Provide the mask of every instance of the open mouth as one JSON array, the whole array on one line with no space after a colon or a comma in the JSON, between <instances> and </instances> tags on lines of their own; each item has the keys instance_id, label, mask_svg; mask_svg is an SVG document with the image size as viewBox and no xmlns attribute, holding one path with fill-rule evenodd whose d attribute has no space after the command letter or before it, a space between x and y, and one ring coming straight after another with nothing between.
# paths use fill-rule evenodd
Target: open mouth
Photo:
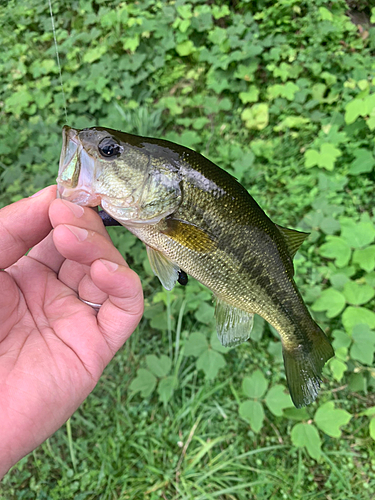
<instances>
[{"instance_id":1,"label":"open mouth","mask_svg":"<svg viewBox=\"0 0 375 500\"><path fill-rule=\"evenodd\" d=\"M57 180L57 196L61 198L83 206L96 206L100 204L100 197L94 192L95 166L95 159L88 154L83 147L79 138L79 131L64 125L63 130L63 142L59 165L59 170Z\"/></svg>"}]
</instances>

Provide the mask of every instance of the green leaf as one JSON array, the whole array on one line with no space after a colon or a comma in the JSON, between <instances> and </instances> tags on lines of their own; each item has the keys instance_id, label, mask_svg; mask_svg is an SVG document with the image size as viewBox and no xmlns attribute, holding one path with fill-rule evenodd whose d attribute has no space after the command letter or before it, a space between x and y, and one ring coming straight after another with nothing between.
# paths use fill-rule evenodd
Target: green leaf
<instances>
[{"instance_id":1,"label":"green leaf","mask_svg":"<svg viewBox=\"0 0 375 500\"><path fill-rule=\"evenodd\" d=\"M359 267L367 272L371 272L375 267L375 245L371 245L363 249L358 249L354 251L353 256L353 263L359 264Z\"/></svg>"},{"instance_id":2,"label":"green leaf","mask_svg":"<svg viewBox=\"0 0 375 500\"><path fill-rule=\"evenodd\" d=\"M285 392L285 387L281 385L275 385L269 390L266 396L265 401L266 405L273 414L277 416L283 416L283 409L293 406L292 399L291 401L290 395Z\"/></svg>"},{"instance_id":3,"label":"green leaf","mask_svg":"<svg viewBox=\"0 0 375 500\"><path fill-rule=\"evenodd\" d=\"M343 347L347 349L350 345L352 341L351 337L346 333L343 331L339 330L335 330L331 333L334 338L334 342L333 340L332 345L335 350Z\"/></svg>"},{"instance_id":4,"label":"green leaf","mask_svg":"<svg viewBox=\"0 0 375 500\"><path fill-rule=\"evenodd\" d=\"M375 164L375 160L372 154L369 150L362 148L357 148L354 152L356 159L352 162L348 173L354 175L358 174L371 172Z\"/></svg>"},{"instance_id":5,"label":"green leaf","mask_svg":"<svg viewBox=\"0 0 375 500\"><path fill-rule=\"evenodd\" d=\"M361 305L366 303L370 301L374 297L375 293L374 288L366 284L360 284L354 281L348 281L344 287L343 293L348 303L354 305Z\"/></svg>"},{"instance_id":6,"label":"green leaf","mask_svg":"<svg viewBox=\"0 0 375 500\"><path fill-rule=\"evenodd\" d=\"M364 364L372 366L374 356L375 348L375 332L371 330L367 325L364 324L354 325L352 334L353 342L350 352L352 358L359 361Z\"/></svg>"},{"instance_id":7,"label":"green leaf","mask_svg":"<svg viewBox=\"0 0 375 500\"><path fill-rule=\"evenodd\" d=\"M309 415L306 408L296 409L298 408L290 407L292 408L288 408L284 409L283 414L285 417L290 419L300 421L309 419Z\"/></svg>"},{"instance_id":8,"label":"green leaf","mask_svg":"<svg viewBox=\"0 0 375 500\"><path fill-rule=\"evenodd\" d=\"M302 447L306 447L307 451L312 458L316 460L320 459L321 453L321 442L319 434L316 428L311 424L301 423L297 423L292 429L291 434L291 438L294 446L304 448Z\"/></svg>"},{"instance_id":9,"label":"green leaf","mask_svg":"<svg viewBox=\"0 0 375 500\"><path fill-rule=\"evenodd\" d=\"M310 122L310 120L306 118L299 116L292 115L287 117L281 121L278 125L274 127L275 132L282 131L293 128L300 128L304 126L305 124Z\"/></svg>"},{"instance_id":10,"label":"green leaf","mask_svg":"<svg viewBox=\"0 0 375 500\"><path fill-rule=\"evenodd\" d=\"M206 336L198 332L193 332L189 337L185 344L184 355L187 356L192 356L199 357L203 352L207 351L209 346L207 341Z\"/></svg>"},{"instance_id":11,"label":"green leaf","mask_svg":"<svg viewBox=\"0 0 375 500\"><path fill-rule=\"evenodd\" d=\"M175 49L180 56L187 56L191 54L196 51L196 49L192 41L191 40L187 40L183 42L178 44Z\"/></svg>"},{"instance_id":12,"label":"green leaf","mask_svg":"<svg viewBox=\"0 0 375 500\"><path fill-rule=\"evenodd\" d=\"M330 143L324 143L320 146L320 150L319 152L313 149L307 150L305 153L305 167L309 168L316 165L321 168L324 168L330 171L333 170L336 159L342 154L340 150Z\"/></svg>"},{"instance_id":13,"label":"green leaf","mask_svg":"<svg viewBox=\"0 0 375 500\"><path fill-rule=\"evenodd\" d=\"M341 381L347 368L347 365L342 361L336 358L334 358L330 361L329 365L332 372L333 376L337 381Z\"/></svg>"},{"instance_id":14,"label":"green leaf","mask_svg":"<svg viewBox=\"0 0 375 500\"><path fill-rule=\"evenodd\" d=\"M365 375L361 373L352 373L349 378L348 389L349 392L359 392L361 391L365 392L367 387L367 383Z\"/></svg>"},{"instance_id":15,"label":"green leaf","mask_svg":"<svg viewBox=\"0 0 375 500\"><path fill-rule=\"evenodd\" d=\"M245 108L241 115L242 120L245 121L245 126L250 129L254 129L261 130L265 128L268 124L269 117L268 104L263 103L253 105L251 108Z\"/></svg>"},{"instance_id":16,"label":"green leaf","mask_svg":"<svg viewBox=\"0 0 375 500\"><path fill-rule=\"evenodd\" d=\"M366 111L366 107L364 102L363 99L357 99L354 99L348 103L345 107L345 123L348 124L354 123L355 120L360 116L361 116L365 115Z\"/></svg>"},{"instance_id":17,"label":"green leaf","mask_svg":"<svg viewBox=\"0 0 375 500\"><path fill-rule=\"evenodd\" d=\"M151 372L157 377L161 378L166 376L169 372L171 368L172 363L169 357L165 355L161 355L159 359L156 355L146 355L146 363Z\"/></svg>"},{"instance_id":18,"label":"green leaf","mask_svg":"<svg viewBox=\"0 0 375 500\"><path fill-rule=\"evenodd\" d=\"M371 419L369 425L369 430L370 436L374 441L375 439L375 417Z\"/></svg>"},{"instance_id":19,"label":"green leaf","mask_svg":"<svg viewBox=\"0 0 375 500\"><path fill-rule=\"evenodd\" d=\"M324 432L330 436L338 439L341 435L341 431L340 427L347 424L351 418L351 414L344 410L340 409L335 409L334 403L330 401L320 406L316 412L314 418L316 425Z\"/></svg>"},{"instance_id":20,"label":"green leaf","mask_svg":"<svg viewBox=\"0 0 375 500\"><path fill-rule=\"evenodd\" d=\"M317 311L326 311L327 317L332 318L338 315L344 308L346 303L345 298L339 291L333 288L330 288L323 290L319 298L314 302L312 306L312 310Z\"/></svg>"},{"instance_id":21,"label":"green leaf","mask_svg":"<svg viewBox=\"0 0 375 500\"><path fill-rule=\"evenodd\" d=\"M210 305L206 302L202 302L197 310L194 315L196 319L200 322L205 324L209 324L213 321L214 317L214 311L215 311L214 307Z\"/></svg>"},{"instance_id":22,"label":"green leaf","mask_svg":"<svg viewBox=\"0 0 375 500\"><path fill-rule=\"evenodd\" d=\"M197 361L197 368L203 370L207 379L212 380L217 376L219 370L226 365L224 357L219 353L211 349L209 349L201 354Z\"/></svg>"},{"instance_id":23,"label":"green leaf","mask_svg":"<svg viewBox=\"0 0 375 500\"><path fill-rule=\"evenodd\" d=\"M327 236L327 242L320 247L319 251L322 256L328 258L335 259L336 267L345 267L349 262L351 255L351 251L350 247L347 242L340 237L336 236Z\"/></svg>"},{"instance_id":24,"label":"green leaf","mask_svg":"<svg viewBox=\"0 0 375 500\"><path fill-rule=\"evenodd\" d=\"M246 92L240 92L239 95L240 100L245 104L249 103L250 102L257 102L258 100L259 94L259 90L255 85L251 85L248 91Z\"/></svg>"},{"instance_id":25,"label":"green leaf","mask_svg":"<svg viewBox=\"0 0 375 500\"><path fill-rule=\"evenodd\" d=\"M239 412L240 416L248 422L254 432L258 433L261 429L263 425L264 417L264 411L263 407L261 403L257 401L248 400L241 403L239 407Z\"/></svg>"},{"instance_id":26,"label":"green leaf","mask_svg":"<svg viewBox=\"0 0 375 500\"><path fill-rule=\"evenodd\" d=\"M261 398L265 393L268 387L268 383L262 372L259 370L255 370L250 377L244 377L242 384L242 388L245 395L251 398Z\"/></svg>"},{"instance_id":27,"label":"green leaf","mask_svg":"<svg viewBox=\"0 0 375 500\"><path fill-rule=\"evenodd\" d=\"M363 307L358 307L348 306L345 310L342 315L342 322L346 331L351 334L354 326L358 324L366 324L371 328L375 328L375 313Z\"/></svg>"},{"instance_id":28,"label":"green leaf","mask_svg":"<svg viewBox=\"0 0 375 500\"><path fill-rule=\"evenodd\" d=\"M173 393L178 384L178 379L174 376L169 376L167 377L162 379L159 383L157 391L159 395L160 400L165 404L170 400L173 395Z\"/></svg>"},{"instance_id":29,"label":"green leaf","mask_svg":"<svg viewBox=\"0 0 375 500\"><path fill-rule=\"evenodd\" d=\"M363 214L360 222L344 217L340 218L340 222L342 230L341 232L341 236L346 242L349 245L353 248L359 248L364 247L372 243L375 237L375 230L374 226L369 217L368 214Z\"/></svg>"},{"instance_id":30,"label":"green leaf","mask_svg":"<svg viewBox=\"0 0 375 500\"><path fill-rule=\"evenodd\" d=\"M129 387L130 391L134 393L141 392L142 397L145 398L151 394L155 388L157 381L156 377L148 370L144 369L137 369L137 376L131 383Z\"/></svg>"}]
</instances>

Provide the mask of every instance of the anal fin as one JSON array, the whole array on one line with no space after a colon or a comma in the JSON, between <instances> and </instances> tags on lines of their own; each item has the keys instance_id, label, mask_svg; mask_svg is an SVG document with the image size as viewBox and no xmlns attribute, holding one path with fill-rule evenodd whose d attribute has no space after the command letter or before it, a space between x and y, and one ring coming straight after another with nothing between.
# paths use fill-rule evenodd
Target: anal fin
<instances>
[{"instance_id":1,"label":"anal fin","mask_svg":"<svg viewBox=\"0 0 375 500\"><path fill-rule=\"evenodd\" d=\"M177 280L178 280L180 267L170 261L160 252L146 245L147 249L147 252L151 268L154 273L159 279L161 283L166 290L170 290L174 287Z\"/></svg>"},{"instance_id":2,"label":"anal fin","mask_svg":"<svg viewBox=\"0 0 375 500\"><path fill-rule=\"evenodd\" d=\"M253 324L254 314L246 312L230 305L218 298L217 297L215 312L217 331L219 340L224 347L232 347L240 344L249 339Z\"/></svg>"}]
</instances>

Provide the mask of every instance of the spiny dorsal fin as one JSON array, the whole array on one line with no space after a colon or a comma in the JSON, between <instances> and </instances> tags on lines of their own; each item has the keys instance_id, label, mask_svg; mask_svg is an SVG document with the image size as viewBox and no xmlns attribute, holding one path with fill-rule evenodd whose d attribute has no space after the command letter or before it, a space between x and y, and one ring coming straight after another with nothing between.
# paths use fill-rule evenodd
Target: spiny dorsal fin
<instances>
[{"instance_id":1,"label":"spiny dorsal fin","mask_svg":"<svg viewBox=\"0 0 375 500\"><path fill-rule=\"evenodd\" d=\"M286 243L289 253L292 259L293 259L300 246L301 246L304 240L308 237L310 233L302 232L287 228L280 226L276 224L276 226L282 234Z\"/></svg>"},{"instance_id":2,"label":"spiny dorsal fin","mask_svg":"<svg viewBox=\"0 0 375 500\"><path fill-rule=\"evenodd\" d=\"M216 300L215 312L217 331L219 340L224 347L232 347L240 344L249 339L253 324L253 314L234 307L230 305L218 298Z\"/></svg>"}]
</instances>

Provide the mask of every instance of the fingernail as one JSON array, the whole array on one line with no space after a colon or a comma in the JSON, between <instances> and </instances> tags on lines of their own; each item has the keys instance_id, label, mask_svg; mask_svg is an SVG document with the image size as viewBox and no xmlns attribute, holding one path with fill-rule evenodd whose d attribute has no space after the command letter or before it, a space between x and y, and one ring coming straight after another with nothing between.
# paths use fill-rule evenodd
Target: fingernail
<instances>
[{"instance_id":1,"label":"fingernail","mask_svg":"<svg viewBox=\"0 0 375 500\"><path fill-rule=\"evenodd\" d=\"M69 225L65 225L65 227L69 229L74 236L81 242L85 240L86 239L88 235L88 231L85 229L78 227Z\"/></svg>"},{"instance_id":2,"label":"fingernail","mask_svg":"<svg viewBox=\"0 0 375 500\"><path fill-rule=\"evenodd\" d=\"M112 262L104 259L99 259L102 263L108 270L110 272L115 272L118 268L119 267L118 264Z\"/></svg>"},{"instance_id":3,"label":"fingernail","mask_svg":"<svg viewBox=\"0 0 375 500\"><path fill-rule=\"evenodd\" d=\"M34 194L29 197L32 198L40 196L47 188L44 188L40 190Z\"/></svg>"},{"instance_id":4,"label":"fingernail","mask_svg":"<svg viewBox=\"0 0 375 500\"><path fill-rule=\"evenodd\" d=\"M61 200L64 204L65 206L69 208L72 213L73 213L75 217L80 218L84 213L84 209L82 206L71 203L65 200Z\"/></svg>"}]
</instances>

